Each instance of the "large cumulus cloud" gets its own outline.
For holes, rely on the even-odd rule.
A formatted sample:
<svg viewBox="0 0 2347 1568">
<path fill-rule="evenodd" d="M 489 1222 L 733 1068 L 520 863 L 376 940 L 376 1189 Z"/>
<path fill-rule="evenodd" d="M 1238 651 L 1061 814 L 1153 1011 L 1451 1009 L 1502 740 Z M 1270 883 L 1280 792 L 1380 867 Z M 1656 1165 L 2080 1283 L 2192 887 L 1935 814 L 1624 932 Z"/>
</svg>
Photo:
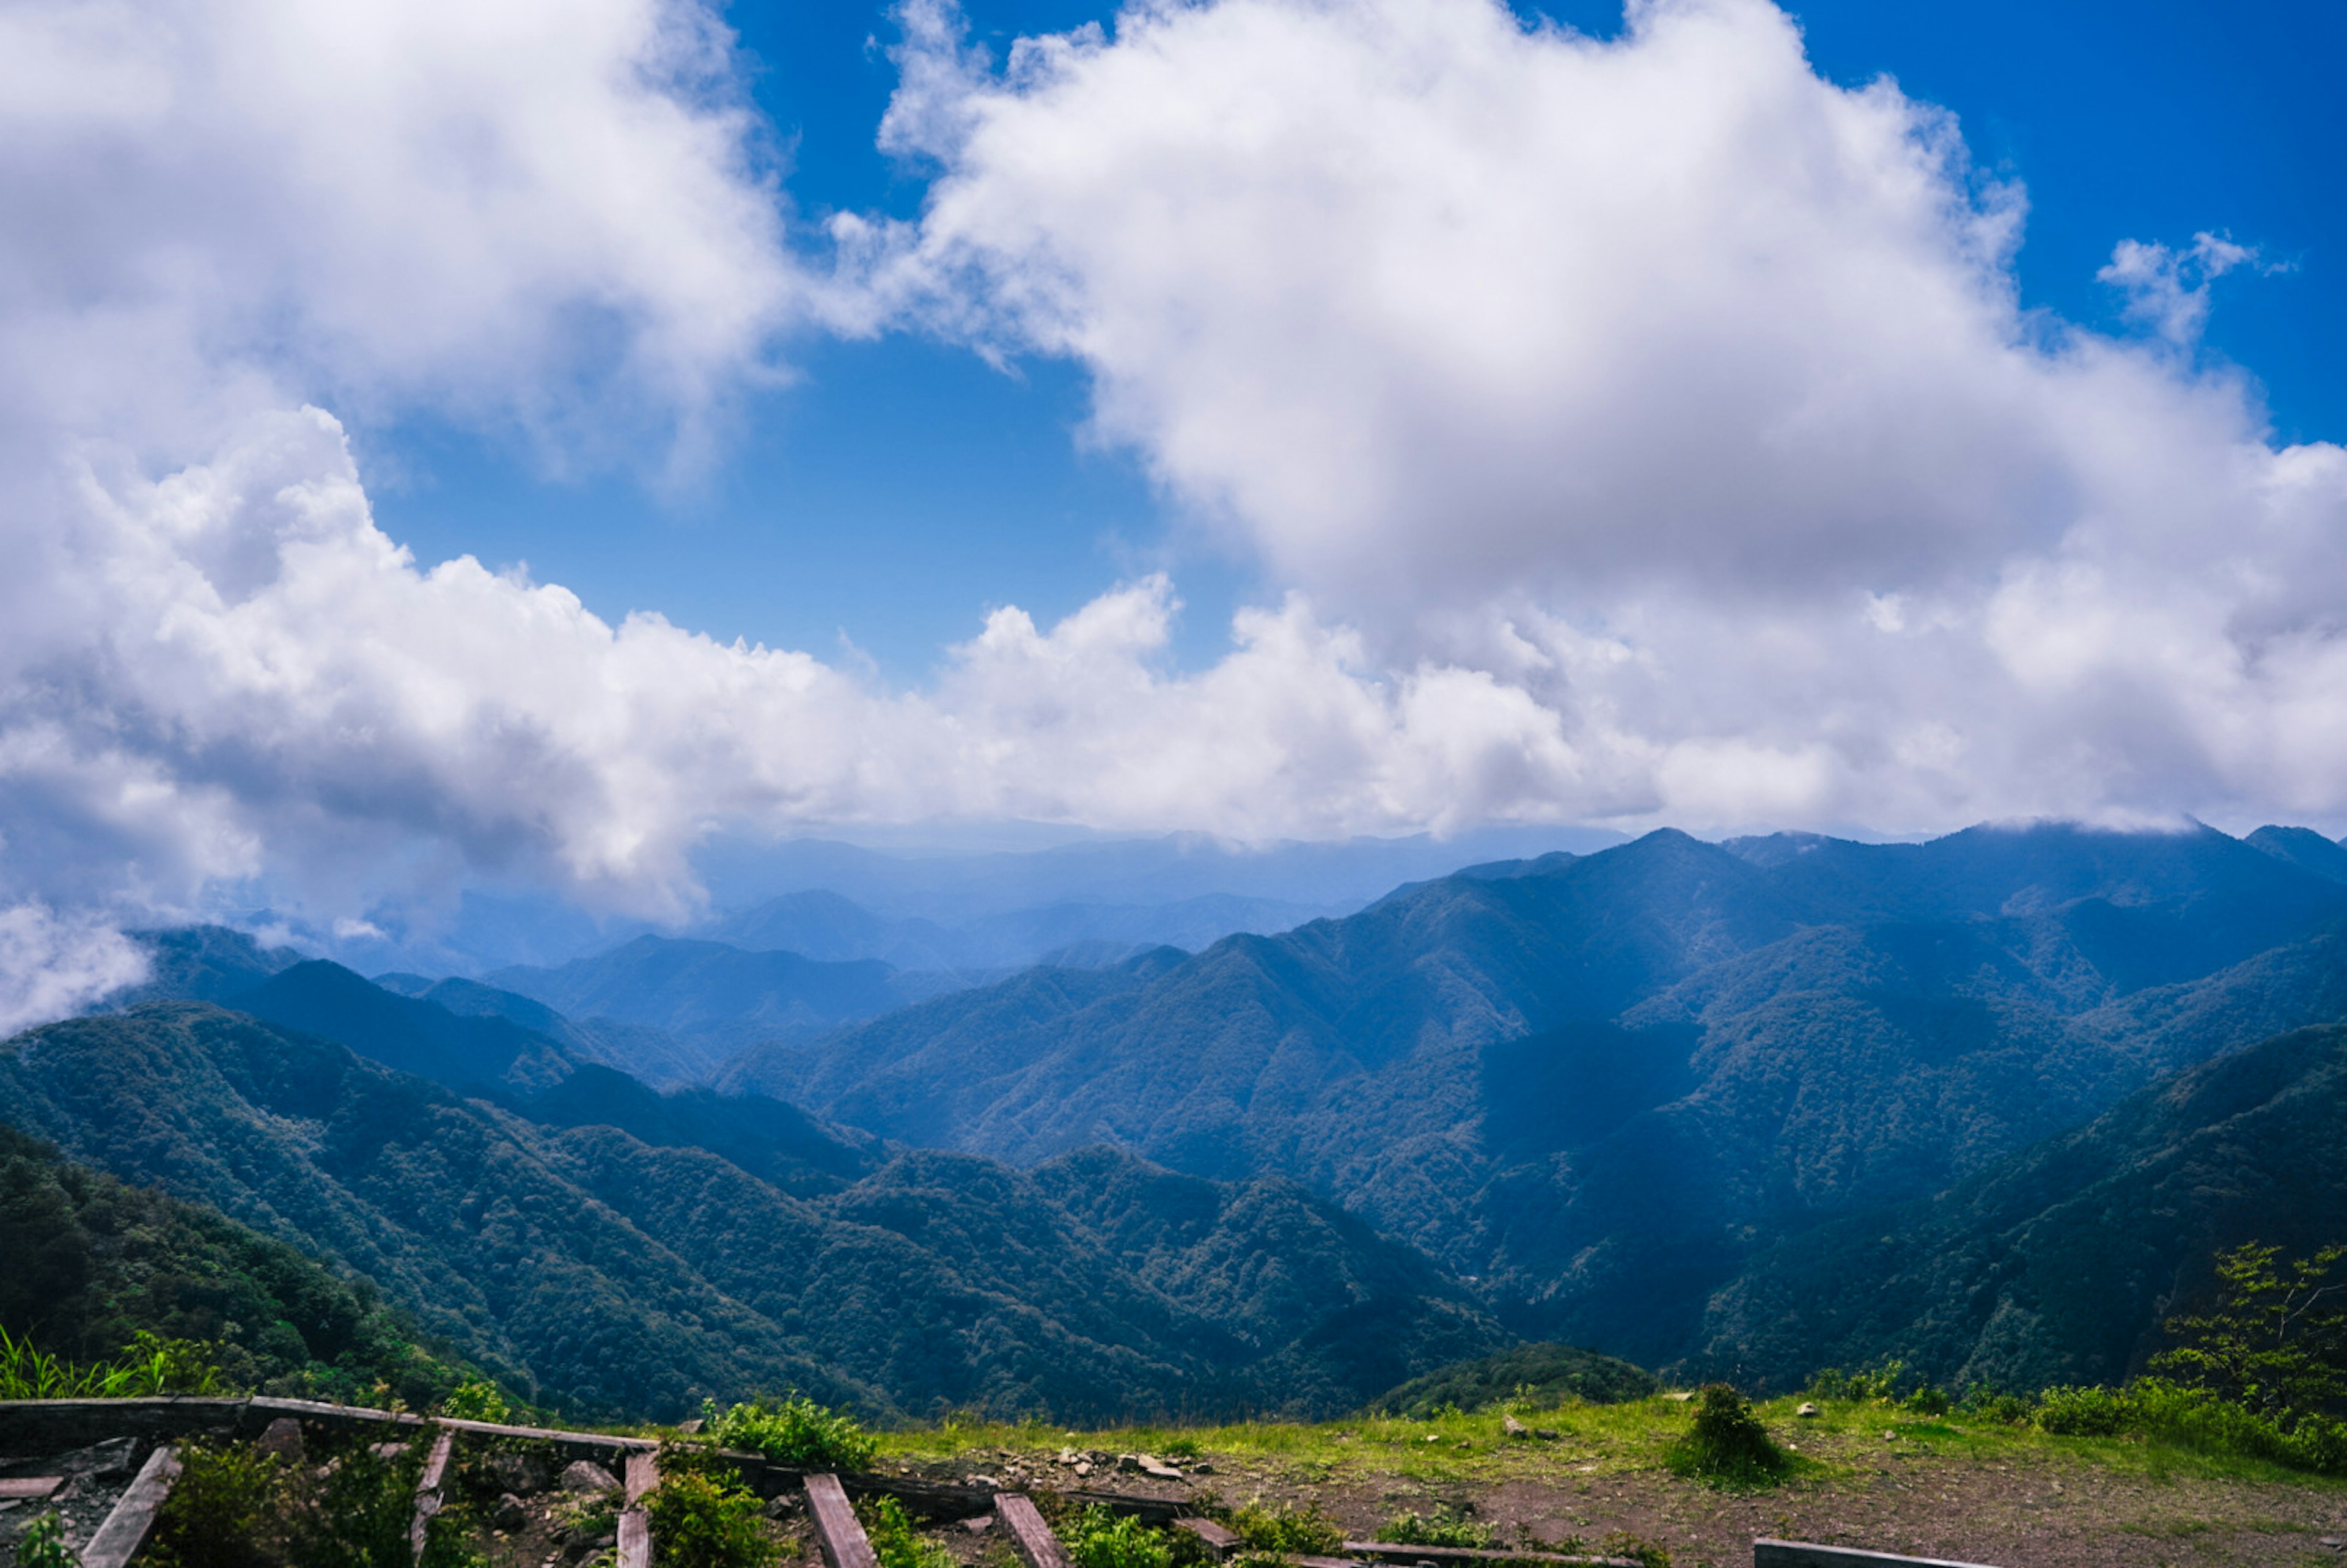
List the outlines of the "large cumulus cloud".
<svg viewBox="0 0 2347 1568">
<path fill-rule="evenodd" d="M 2118 243 L 2104 277 L 2150 331 L 2122 342 L 2023 310 L 2014 282 L 2022 194 L 1971 169 L 1954 122 L 1883 81 L 1849 91 L 1814 75 L 1792 21 L 1762 0 L 1639 0 L 1616 42 L 1536 28 L 1477 0 L 1225 0 L 1131 8 L 1114 28 L 1022 42 L 999 72 L 959 48 L 951 13 L 918 5 L 888 138 L 940 170 L 920 227 L 861 235 L 909 311 L 992 350 L 1072 355 L 1096 374 L 1098 433 L 1140 451 L 1167 485 L 1394 659 L 1458 658 L 1535 696 L 1586 764 L 1566 808 L 1713 823 L 1839 820 L 1913 831 L 1996 815 L 2342 814 L 2339 599 L 2347 466 L 2336 446 L 2273 449 L 2251 384 L 2193 354 L 2211 278 L 2253 256 L 2224 237 Z"/>
</svg>

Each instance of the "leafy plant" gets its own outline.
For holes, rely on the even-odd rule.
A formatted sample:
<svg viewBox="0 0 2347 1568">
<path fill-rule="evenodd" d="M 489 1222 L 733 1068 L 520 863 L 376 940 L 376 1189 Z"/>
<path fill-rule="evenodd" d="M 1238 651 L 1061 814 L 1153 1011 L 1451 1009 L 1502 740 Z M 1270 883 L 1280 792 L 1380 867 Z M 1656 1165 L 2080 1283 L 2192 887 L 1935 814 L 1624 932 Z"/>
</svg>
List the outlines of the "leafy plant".
<svg viewBox="0 0 2347 1568">
<path fill-rule="evenodd" d="M 881 1568 L 952 1568 L 953 1557 L 938 1543 L 919 1536 L 898 1499 L 884 1495 L 865 1499 L 856 1508 Z"/>
<path fill-rule="evenodd" d="M 513 1413 L 512 1407 L 495 1383 L 478 1377 L 466 1379 L 448 1393 L 439 1403 L 438 1413 L 456 1419 L 497 1423 L 507 1421 Z"/>
<path fill-rule="evenodd" d="M 179 1450 L 181 1471 L 158 1517 L 155 1537 L 148 1551 L 148 1559 L 180 1568 L 243 1568 L 272 1561 L 281 1547 L 283 1470 L 277 1459 L 243 1447 L 188 1442 Z"/>
<path fill-rule="evenodd" d="M 48 1511 L 33 1522 L 19 1537 L 15 1545 L 15 1562 L 19 1568 L 78 1568 L 77 1558 L 64 1543 L 60 1521 L 56 1513 Z"/>
<path fill-rule="evenodd" d="M 1257 1501 L 1232 1512 L 1228 1522 L 1252 1551 L 1273 1553 L 1323 1554 L 1340 1549 L 1344 1537 L 1342 1529 L 1317 1501 L 1268 1509 Z"/>
<path fill-rule="evenodd" d="M 1388 1542 L 1437 1546 L 1489 1549 L 1497 1544 L 1498 1533 L 1494 1527 L 1473 1518 L 1471 1511 L 1463 1506 L 1439 1506 L 1429 1515 L 1411 1512 L 1400 1513 L 1389 1520 L 1379 1530 L 1375 1539 Z"/>
<path fill-rule="evenodd" d="M 686 1462 L 671 1463 L 677 1456 L 664 1449 L 661 1485 L 645 1496 L 657 1568 L 766 1568 L 780 1559 L 780 1547 L 764 1528 L 760 1500 L 736 1480 Z"/>
<path fill-rule="evenodd" d="M 774 1404 L 760 1399 L 732 1406 L 721 1414 L 712 1400 L 704 1403 L 706 1430 L 720 1446 L 755 1451 L 777 1464 L 859 1471 L 869 1466 L 877 1451 L 877 1441 L 850 1416 L 828 1409 L 803 1395 L 794 1394 Z"/>
<path fill-rule="evenodd" d="M 1811 1376 L 1809 1391 L 1817 1399 L 1850 1402 L 1888 1401 L 1895 1398 L 1897 1387 L 1906 1372 L 1903 1361 L 1891 1358 L 1874 1368 L 1846 1372 L 1837 1368 L 1821 1368 Z"/>
<path fill-rule="evenodd" d="M 2173 1317 L 2163 1327 L 2185 1342 L 2153 1358 L 2151 1366 L 2266 1417 L 2284 1419 L 2315 1412 L 2347 1396 L 2347 1281 L 2336 1277 L 2347 1245 L 2333 1245 L 2278 1267 L 2280 1248 L 2250 1242 L 2216 1258 L 2219 1299 L 2209 1312 Z"/>
<path fill-rule="evenodd" d="M 112 1360 L 79 1364 L 41 1350 L 27 1339 L 15 1338 L 0 1327 L 0 1399 L 19 1399 L 152 1397 L 166 1394 L 215 1394 L 226 1391 L 216 1362 L 217 1348 L 206 1343 L 161 1337 L 146 1329 L 136 1332 L 130 1346 Z"/>
<path fill-rule="evenodd" d="M 1057 1529 L 1076 1568 L 1173 1568 L 1175 1553 L 1162 1532 L 1150 1528 L 1136 1518 L 1118 1514 L 1104 1506 L 1092 1504 L 1061 1522 Z"/>
<path fill-rule="evenodd" d="M 1780 1480 L 1790 1467 L 1789 1458 L 1774 1441 L 1743 1397 L 1728 1384 L 1706 1385 L 1696 1398 L 1692 1429 L 1666 1451 L 1665 1461 L 1676 1472 L 1719 1485 L 1761 1486 Z"/>
</svg>

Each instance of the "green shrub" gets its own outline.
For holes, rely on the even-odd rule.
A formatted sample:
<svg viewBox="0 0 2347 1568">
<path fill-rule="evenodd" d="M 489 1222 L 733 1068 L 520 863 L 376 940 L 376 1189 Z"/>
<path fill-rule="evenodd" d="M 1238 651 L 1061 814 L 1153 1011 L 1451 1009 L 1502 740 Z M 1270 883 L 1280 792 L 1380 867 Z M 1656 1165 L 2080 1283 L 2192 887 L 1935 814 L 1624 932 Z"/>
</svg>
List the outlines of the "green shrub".
<svg viewBox="0 0 2347 1568">
<path fill-rule="evenodd" d="M 953 1558 L 941 1544 L 919 1536 L 898 1499 L 884 1495 L 868 1498 L 858 1503 L 856 1510 L 865 1528 L 881 1568 L 953 1568 Z"/>
<path fill-rule="evenodd" d="M 2055 1435 L 2107 1437 L 2137 1429 L 2143 1413 L 2132 1390 L 2096 1386 L 2052 1388 L 2043 1391 L 2031 1420 L 2042 1430 Z"/>
<path fill-rule="evenodd" d="M 683 1462 L 670 1463 L 674 1456 L 663 1450 L 661 1484 L 645 1497 L 657 1568 L 765 1568 L 780 1560 L 780 1546 L 764 1530 L 760 1500 L 736 1481 Z"/>
<path fill-rule="evenodd" d="M 1389 1520 L 1378 1532 L 1376 1540 L 1388 1542 L 1436 1546 L 1489 1549 L 1497 1545 L 1498 1532 L 1494 1527 L 1474 1519 L 1469 1508 L 1447 1505 L 1437 1507 L 1431 1514 L 1403 1512 Z"/>
<path fill-rule="evenodd" d="M 146 1553 L 146 1561 L 177 1568 L 249 1568 L 278 1559 L 283 1550 L 284 1471 L 277 1460 L 243 1447 L 188 1442 L 179 1449 L 181 1471 L 158 1516 L 155 1535 Z"/>
<path fill-rule="evenodd" d="M 77 1557 L 64 1543 L 59 1518 L 53 1511 L 34 1521 L 18 1538 L 15 1547 L 15 1562 L 19 1568 L 78 1568 Z"/>
<path fill-rule="evenodd" d="M 1316 1501 L 1298 1506 L 1264 1507 L 1258 1501 L 1234 1511 L 1228 1522 L 1253 1552 L 1274 1553 L 1322 1554 L 1332 1553 L 1341 1547 L 1344 1538 L 1342 1528 Z"/>
<path fill-rule="evenodd" d="M 1666 1450 L 1665 1462 L 1677 1473 L 1717 1484 L 1735 1486 L 1758 1486 L 1778 1481 L 1791 1466 L 1788 1456 L 1777 1446 L 1743 1397 L 1727 1384 L 1706 1385 L 1696 1401 L 1692 1429 Z"/>
<path fill-rule="evenodd" d="M 0 1327 L 0 1399 L 13 1399 L 151 1397 L 167 1394 L 209 1395 L 228 1392 L 217 1364 L 218 1347 L 206 1343 L 160 1337 L 147 1330 L 138 1330 L 130 1346 L 111 1361 L 77 1364 L 44 1352 L 26 1340 L 15 1339 Z"/>
<path fill-rule="evenodd" d="M 1905 1365 L 1901 1360 L 1891 1359 L 1871 1369 L 1846 1372 L 1835 1368 L 1821 1368 L 1811 1376 L 1809 1390 L 1815 1398 L 1850 1402 L 1887 1401 L 1896 1397 L 1897 1386 L 1905 1374 Z"/>
<path fill-rule="evenodd" d="M 2347 1245 L 2330 1245 L 2278 1267 L 2279 1247 L 2250 1243 L 2219 1255 L 2214 1264 L 2220 1285 L 2218 1302 L 2206 1313 L 2172 1317 L 2163 1327 L 2182 1343 L 2153 1358 L 2151 1367 L 2209 1390 L 2229 1403 L 2282 1422 L 2325 1409 L 2347 1396 L 2347 1281 L 2338 1277 L 2347 1258 Z"/>
<path fill-rule="evenodd" d="M 1121 1514 L 1096 1503 L 1063 1520 L 1057 1528 L 1075 1568 L 1173 1568 L 1175 1551 L 1162 1532 L 1148 1527 L 1136 1518 Z"/>
<path fill-rule="evenodd" d="M 513 1412 L 511 1405 L 495 1383 L 478 1377 L 466 1379 L 450 1391 L 438 1404 L 438 1413 L 454 1419 L 501 1423 L 507 1421 Z"/>
<path fill-rule="evenodd" d="M 827 1409 L 806 1397 L 795 1394 L 776 1403 L 760 1399 L 733 1406 L 720 1414 L 712 1401 L 704 1404 L 707 1432 L 723 1447 L 756 1451 L 773 1462 L 801 1467 L 854 1471 L 867 1469 L 877 1451 L 877 1441 L 847 1415 Z"/>
<path fill-rule="evenodd" d="M 1957 1409 L 1968 1416 L 1980 1419 L 1995 1421 L 2007 1425 L 2020 1425 L 2030 1421 L 2034 1407 L 2027 1397 L 2003 1392 L 1987 1384 L 1976 1382 L 1968 1388 L 1957 1405 Z"/>
</svg>

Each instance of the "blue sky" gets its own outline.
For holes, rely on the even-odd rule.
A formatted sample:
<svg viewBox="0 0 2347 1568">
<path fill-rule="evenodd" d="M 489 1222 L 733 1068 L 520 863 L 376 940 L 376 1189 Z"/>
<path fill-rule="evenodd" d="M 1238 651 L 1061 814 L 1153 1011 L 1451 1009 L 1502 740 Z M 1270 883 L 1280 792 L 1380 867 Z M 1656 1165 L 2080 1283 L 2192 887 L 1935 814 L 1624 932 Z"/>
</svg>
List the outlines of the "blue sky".
<svg viewBox="0 0 2347 1568">
<path fill-rule="evenodd" d="M 803 380 L 747 400 L 735 437 L 712 474 L 682 491 L 662 489 L 625 462 L 559 477 L 513 436 L 410 418 L 360 437 L 384 476 L 372 488 L 384 526 L 429 560 L 467 551 L 575 588 L 600 613 L 651 608 L 713 634 L 831 652 L 844 635 L 895 679 L 917 682 L 995 605 L 1014 602 L 1048 620 L 1071 612 L 1117 578 L 1169 568 L 1187 606 L 1174 656 L 1194 665 L 1220 653 L 1232 608 L 1266 589 L 1252 561 L 1180 528 L 1180 507 L 1153 489 L 1132 451 L 1083 442 L 1088 379 L 1075 364 L 1030 354 L 1005 375 L 959 347 L 901 333 L 873 342 L 804 341 L 794 349 Z M 1981 167 L 2026 184 L 2031 210 L 2017 268 L 2025 301 L 2075 322 L 2123 332 L 2122 296 L 2095 275 L 2125 237 L 2185 243 L 2204 229 L 2228 233 L 2290 270 L 2219 281 L 2203 349 L 2255 374 L 2283 440 L 2347 436 L 2347 215 L 2336 149 L 2347 146 L 2347 12 L 2324 5 L 1914 3 L 1845 0 L 1793 6 L 1820 73 L 1848 86 L 1889 73 L 1911 94 L 1952 109 Z M 751 57 L 755 100 L 790 155 L 789 194 L 807 213 L 882 210 L 916 217 L 927 188 L 922 169 L 880 153 L 874 136 L 897 77 L 887 52 L 899 37 L 887 6 L 734 5 L 725 14 Z M 973 36 L 1000 53 L 1014 37 L 1113 19 L 1099 5 L 978 4 L 967 7 Z M 1597 0 L 1537 13 L 1601 37 L 1619 32 L 1620 7 Z"/>
</svg>

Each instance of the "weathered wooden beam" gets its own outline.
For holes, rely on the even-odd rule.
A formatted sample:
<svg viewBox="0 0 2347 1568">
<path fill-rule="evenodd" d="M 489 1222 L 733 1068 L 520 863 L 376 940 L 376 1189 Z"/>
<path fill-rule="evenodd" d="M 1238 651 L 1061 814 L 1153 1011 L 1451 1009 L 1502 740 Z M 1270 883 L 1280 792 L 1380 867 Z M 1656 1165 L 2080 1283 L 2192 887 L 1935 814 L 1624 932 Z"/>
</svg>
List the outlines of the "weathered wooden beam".
<svg viewBox="0 0 2347 1568">
<path fill-rule="evenodd" d="M 651 1568 L 651 1537 L 648 1512 L 641 1508 L 629 1508 L 620 1513 L 618 1523 L 617 1568 Z"/>
<path fill-rule="evenodd" d="M 1760 1538 L 1754 1541 L 1754 1568 L 1987 1568 L 1983 1565 L 1901 1555 L 1859 1549 Z"/>
<path fill-rule="evenodd" d="M 175 1449 L 165 1445 L 158 1447 L 78 1556 L 83 1568 L 126 1568 L 146 1542 L 181 1469 Z"/>
<path fill-rule="evenodd" d="M 1375 1542 L 1346 1541 L 1341 1548 L 1348 1556 L 1394 1563 L 1488 1564 L 1520 1563 L 1551 1565 L 1581 1564 L 1591 1566 L 1620 1564 L 1635 1568 L 1630 1560 L 1524 1550 L 1462 1548 Z"/>
<path fill-rule="evenodd" d="M 660 1483 L 656 1455 L 651 1451 L 636 1451 L 627 1456 L 624 1476 L 625 1505 L 631 1508 L 640 1503 L 645 1495 L 658 1487 Z"/>
<path fill-rule="evenodd" d="M 39 1501 L 46 1499 L 61 1486 L 64 1477 L 50 1476 L 27 1478 L 0 1478 L 0 1500 L 21 1501 Z"/>
<path fill-rule="evenodd" d="M 431 1520 L 439 1512 L 444 1503 L 443 1486 L 452 1454 L 455 1433 L 443 1428 L 435 1439 L 415 1491 L 409 1535 L 412 1559 L 419 1564 L 424 1555 Z"/>
<path fill-rule="evenodd" d="M 1022 1493 L 996 1493 L 993 1505 L 1018 1555 L 1029 1568 L 1071 1568 L 1065 1552 L 1031 1500 Z"/>
<path fill-rule="evenodd" d="M 1216 1560 L 1226 1560 L 1235 1553 L 1242 1539 L 1236 1532 L 1213 1520 L 1194 1515 L 1177 1516 L 1172 1522 L 1174 1527 L 1195 1536 Z"/>
<path fill-rule="evenodd" d="M 828 1568 L 877 1568 L 877 1559 L 867 1536 L 854 1512 L 838 1475 L 817 1471 L 805 1476 L 804 1485 L 811 1516 L 815 1525 L 820 1550 Z"/>
</svg>

